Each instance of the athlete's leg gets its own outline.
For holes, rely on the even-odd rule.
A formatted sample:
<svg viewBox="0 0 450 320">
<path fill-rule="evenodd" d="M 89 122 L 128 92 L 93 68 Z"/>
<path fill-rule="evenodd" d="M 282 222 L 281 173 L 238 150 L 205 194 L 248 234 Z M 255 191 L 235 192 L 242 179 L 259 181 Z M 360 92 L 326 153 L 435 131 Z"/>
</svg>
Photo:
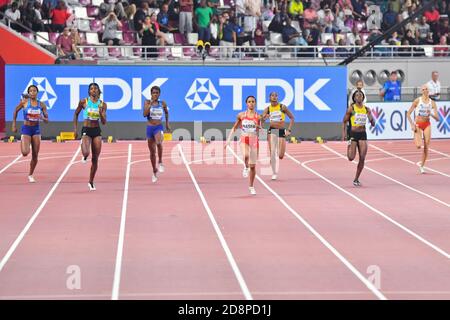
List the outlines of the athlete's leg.
<svg viewBox="0 0 450 320">
<path fill-rule="evenodd" d="M 152 166 L 153 172 L 155 175 L 158 170 L 156 166 L 156 143 L 154 139 L 153 138 L 149 138 L 148 140 L 147 138 L 148 143 L 148 147 L 150 152 L 150 158 Z"/>
<path fill-rule="evenodd" d="M 31 137 L 32 136 L 22 134 L 21 137 L 21 152 L 24 157 L 25 157 L 30 153 Z"/>
<path fill-rule="evenodd" d="M 278 155 L 280 160 L 284 158 L 286 147 L 286 141 L 284 137 L 279 137 L 278 141 L 279 149 Z"/>
<path fill-rule="evenodd" d="M 102 146 L 102 136 L 98 136 L 92 139 L 92 162 L 91 166 L 89 182 L 93 184 L 95 176 L 98 166 L 98 161 L 100 154 Z"/>
<path fill-rule="evenodd" d="M 349 140 L 352 142 L 348 145 L 347 150 L 347 156 L 349 161 L 353 161 L 356 155 L 356 153 L 358 142 L 353 140 Z"/>
<path fill-rule="evenodd" d="M 244 160 L 245 168 L 249 168 L 249 149 L 250 151 L 249 145 L 243 142 L 240 143 L 241 147 L 241 152 Z"/>
<path fill-rule="evenodd" d="M 430 141 L 431 139 L 431 125 L 430 125 L 424 130 L 423 131 L 424 141 L 424 145 L 421 164 L 422 167 L 425 166 L 425 163 L 428 157 Z"/>
<path fill-rule="evenodd" d="M 269 143 L 270 157 L 270 161 L 272 169 L 273 175 L 276 175 L 278 170 L 278 163 L 277 159 L 278 147 L 278 136 L 275 134 L 271 133 L 270 135 L 269 133 L 269 139 L 267 139 L 271 142 Z"/>
<path fill-rule="evenodd" d="M 85 160 L 89 156 L 91 147 L 92 139 L 92 138 L 86 135 L 83 135 L 81 139 L 81 149 L 83 157 Z"/>
<path fill-rule="evenodd" d="M 358 141 L 359 147 L 359 160 L 355 177 L 355 181 L 359 181 L 359 177 L 364 167 L 365 161 L 366 156 L 368 147 L 367 142 L 366 140 L 360 140 Z"/>
<path fill-rule="evenodd" d="M 414 142 L 417 148 L 420 149 L 422 145 L 422 130 L 420 128 L 416 128 L 416 131 L 414 133 Z"/>
<path fill-rule="evenodd" d="M 29 176 L 32 176 L 38 162 L 38 156 L 40 149 L 41 136 L 39 135 L 35 135 L 31 138 L 32 158 L 30 164 Z"/>
</svg>

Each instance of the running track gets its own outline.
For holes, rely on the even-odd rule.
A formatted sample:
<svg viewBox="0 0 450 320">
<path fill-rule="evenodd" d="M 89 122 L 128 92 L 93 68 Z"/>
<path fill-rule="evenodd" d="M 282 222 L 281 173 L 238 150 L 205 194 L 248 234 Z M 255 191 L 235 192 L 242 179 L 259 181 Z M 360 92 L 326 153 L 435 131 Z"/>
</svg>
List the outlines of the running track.
<svg viewBox="0 0 450 320">
<path fill-rule="evenodd" d="M 416 165 L 421 151 L 415 149 L 411 141 L 370 142 L 366 166 L 361 177 L 362 188 L 353 188 L 352 181 L 357 165 L 345 159 L 346 144 L 337 142 L 288 144 L 286 159 L 282 160 L 278 181 L 271 181 L 267 171 L 267 155 L 262 152 L 258 166 L 257 196 L 248 195 L 247 180 L 241 177 L 242 165 L 235 156 L 241 157 L 236 144 L 225 152 L 222 143 L 201 144 L 186 142 L 165 144 L 164 156 L 166 169 L 156 184 L 151 184 L 148 152 L 145 142 L 123 142 L 104 144 L 96 180 L 97 192 L 89 192 L 87 186 L 89 164 L 81 164 L 78 143 L 42 143 L 39 163 L 35 175 L 37 184 L 28 184 L 26 177 L 30 159 L 19 157 L 19 144 L 0 143 L 0 195 L 3 208 L 0 215 L 0 299 L 450 299 L 450 140 L 433 140 L 426 174 L 420 175 Z M 71 289 L 66 286 L 74 266 L 79 270 L 81 289 Z"/>
</svg>

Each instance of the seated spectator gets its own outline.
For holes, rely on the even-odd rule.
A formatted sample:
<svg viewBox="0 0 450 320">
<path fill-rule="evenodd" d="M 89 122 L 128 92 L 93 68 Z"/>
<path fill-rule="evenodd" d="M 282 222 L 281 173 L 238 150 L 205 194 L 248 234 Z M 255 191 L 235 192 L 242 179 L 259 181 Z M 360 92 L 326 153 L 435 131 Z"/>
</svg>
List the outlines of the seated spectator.
<svg viewBox="0 0 450 320">
<path fill-rule="evenodd" d="M 142 25 L 139 29 L 139 33 L 142 38 L 142 46 L 152 46 L 152 48 L 142 48 L 142 57 L 145 59 L 156 57 L 158 56 L 156 47 L 156 27 L 152 21 L 150 15 L 147 15 L 144 19 Z"/>
<path fill-rule="evenodd" d="M 157 19 L 161 32 L 166 33 L 173 32 L 177 30 L 169 26 L 169 16 L 168 11 L 169 7 L 167 3 L 164 3 L 161 8 L 161 10 L 159 13 L 158 12 Z"/>
<path fill-rule="evenodd" d="M 401 45 L 401 40 L 399 39 L 398 34 L 397 32 L 393 32 L 391 35 L 391 36 L 388 41 L 390 44 L 392 41 L 392 45 Z"/>
<path fill-rule="evenodd" d="M 346 26 L 344 22 L 345 20 L 345 16 L 344 12 L 340 10 L 338 4 L 336 4 L 335 11 L 335 18 L 332 27 L 333 30 L 338 33 L 349 33 L 353 30 L 352 29 Z"/>
<path fill-rule="evenodd" d="M 35 6 L 39 7 L 41 4 L 37 1 L 35 2 L 28 2 L 24 10 L 24 14 L 22 16 L 22 23 L 27 27 L 32 30 L 36 32 L 45 30 L 45 27 L 41 17 L 40 12 L 35 10 Z"/>
<path fill-rule="evenodd" d="M 71 36 L 70 37 L 70 32 L 69 27 L 64 27 L 62 33 L 58 38 L 56 42 L 57 50 L 57 54 L 60 60 L 61 59 L 79 59 L 80 57 L 77 49 Z"/>
<path fill-rule="evenodd" d="M 282 38 L 284 43 L 289 45 L 296 46 L 303 45 L 307 45 L 306 41 L 302 36 L 300 32 L 292 26 L 290 18 L 287 18 L 286 23 L 282 30 Z"/>
<path fill-rule="evenodd" d="M 345 58 L 349 56 L 349 52 L 347 48 L 343 47 L 345 46 L 345 42 L 344 39 L 341 38 L 338 42 L 338 46 L 335 51 L 336 51 L 336 56 L 339 57 Z"/>
<path fill-rule="evenodd" d="M 449 20 L 447 17 L 445 20 L 444 18 L 442 22 L 439 26 L 438 31 L 439 36 L 445 35 L 446 34 L 450 34 L 449 21 Z"/>
<path fill-rule="evenodd" d="M 154 27 L 156 32 L 155 34 L 158 41 L 159 39 L 159 45 L 164 47 L 167 42 L 167 39 L 163 32 L 160 31 L 160 27 L 158 22 L 157 21 L 157 16 L 155 12 L 153 12 L 150 16 L 152 24 Z"/>
<path fill-rule="evenodd" d="M 19 26 L 16 22 L 20 22 L 21 14 L 19 10 L 18 11 L 18 6 L 17 2 L 14 2 L 9 9 L 7 9 L 5 13 L 5 17 L 7 18 L 7 24 L 13 29 L 17 31 L 21 32 L 23 28 Z"/>
<path fill-rule="evenodd" d="M 416 41 L 416 37 L 415 39 L 414 34 L 412 30 L 408 29 L 406 32 L 404 39 L 406 39 L 408 41 L 409 45 L 416 45 L 419 43 Z"/>
<path fill-rule="evenodd" d="M 405 38 L 404 37 L 401 43 L 402 47 L 398 48 L 398 53 L 396 54 L 400 57 L 412 57 L 412 48 L 410 47 L 405 47 L 410 45 L 408 40 Z"/>
<path fill-rule="evenodd" d="M 401 82 L 397 79 L 398 77 L 396 72 L 392 71 L 390 74 L 390 79 L 385 82 L 383 87 L 380 91 L 380 96 L 383 97 L 385 102 L 400 101 L 401 99 Z"/>
<path fill-rule="evenodd" d="M 122 45 L 124 42 L 117 37 L 117 33 L 122 26 L 121 22 L 113 11 L 112 11 L 101 21 L 104 25 L 104 31 L 102 36 L 102 40 L 106 45 L 110 46 L 114 45 L 115 46 Z"/>
<path fill-rule="evenodd" d="M 417 32 L 419 40 L 419 44 L 425 44 L 427 36 L 430 31 L 430 27 L 426 22 L 426 17 L 424 16 L 422 16 L 420 20 L 420 22 L 417 28 Z"/>
<path fill-rule="evenodd" d="M 359 19 L 363 19 L 368 16 L 367 13 L 368 7 L 365 0 L 352 0 L 353 12 L 354 15 Z"/>
<path fill-rule="evenodd" d="M 434 33 L 430 32 L 427 34 L 427 38 L 425 39 L 425 43 L 423 44 L 428 45 L 434 45 L 435 43 L 433 36 L 433 34 Z"/>
<path fill-rule="evenodd" d="M 100 4 L 99 9 L 99 14 L 101 19 L 107 16 L 111 11 L 115 12 L 116 16 L 121 20 L 125 20 L 132 19 L 136 11 L 136 5 L 132 3 L 130 5 L 127 1 L 119 0 L 104 0 L 104 2 Z"/>
<path fill-rule="evenodd" d="M 133 20 L 134 24 L 134 28 L 137 32 L 141 30 L 145 20 L 148 15 L 150 18 L 150 14 L 154 11 L 150 9 L 148 1 L 142 1 L 141 3 L 141 7 L 138 9 L 134 15 Z"/>
<path fill-rule="evenodd" d="M 286 13 L 281 11 L 277 11 L 274 16 L 271 22 L 268 27 L 268 30 L 274 32 L 278 33 L 282 33 L 283 26 L 288 18 L 287 14 Z"/>
<path fill-rule="evenodd" d="M 4 12 L 3 13 L 8 9 L 8 5 L 10 1 L 8 0 L 0 0 L 0 12 Z"/>
<path fill-rule="evenodd" d="M 64 1 L 60 0 L 59 0 L 57 4 L 57 7 L 50 11 L 50 17 L 52 20 L 51 28 L 53 32 L 62 32 L 64 29 L 66 25 L 69 18 L 72 18 L 72 14 L 68 12 L 67 7 Z"/>
<path fill-rule="evenodd" d="M 326 42 L 326 46 L 322 48 L 321 53 L 322 53 L 322 57 L 333 57 L 335 52 L 334 50 L 333 43 L 331 39 L 328 39 Z"/>
<path fill-rule="evenodd" d="M 45 19 L 49 19 L 50 17 L 50 13 L 53 9 L 57 7 L 58 1 L 59 0 L 43 0 L 42 3 L 42 11 L 43 13 L 42 18 Z"/>
</svg>

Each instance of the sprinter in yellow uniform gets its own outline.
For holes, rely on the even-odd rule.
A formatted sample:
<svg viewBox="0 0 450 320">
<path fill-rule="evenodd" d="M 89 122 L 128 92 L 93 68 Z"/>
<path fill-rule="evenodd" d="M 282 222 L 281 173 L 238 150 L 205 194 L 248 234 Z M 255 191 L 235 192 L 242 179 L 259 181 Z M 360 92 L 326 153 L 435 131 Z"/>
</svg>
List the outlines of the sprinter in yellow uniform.
<svg viewBox="0 0 450 320">
<path fill-rule="evenodd" d="M 348 145 L 347 154 L 349 161 L 353 161 L 356 155 L 356 149 L 358 149 L 359 155 L 359 160 L 355 177 L 353 182 L 354 186 L 360 186 L 359 177 L 363 169 L 368 147 L 367 142 L 366 124 L 368 119 L 373 127 L 376 124 L 369 108 L 364 105 L 363 102 L 365 97 L 363 91 L 358 90 L 353 93 L 352 98 L 353 102 L 348 108 L 343 120 L 342 133 L 342 139 L 344 140 L 346 136 L 348 140 Z M 347 124 L 349 120 L 351 124 L 350 132 L 347 132 Z"/>
</svg>

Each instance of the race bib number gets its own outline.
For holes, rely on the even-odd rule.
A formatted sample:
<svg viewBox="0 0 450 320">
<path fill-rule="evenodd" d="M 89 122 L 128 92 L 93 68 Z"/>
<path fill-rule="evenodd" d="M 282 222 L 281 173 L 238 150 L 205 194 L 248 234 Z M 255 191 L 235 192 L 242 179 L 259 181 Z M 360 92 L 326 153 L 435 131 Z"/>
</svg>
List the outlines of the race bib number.
<svg viewBox="0 0 450 320">
<path fill-rule="evenodd" d="M 31 109 L 29 111 L 28 109 L 27 115 L 28 121 L 31 121 L 36 122 L 40 120 L 41 112 L 40 108 L 35 110 Z"/>
<path fill-rule="evenodd" d="M 87 116 L 89 120 L 99 120 L 100 116 L 99 111 L 98 109 L 89 108 L 87 111 Z"/>
<path fill-rule="evenodd" d="M 254 121 L 245 119 L 242 122 L 242 131 L 245 133 L 255 133 L 256 131 L 256 125 Z"/>
<path fill-rule="evenodd" d="M 354 121 L 355 125 L 360 126 L 364 126 L 366 124 L 367 120 L 367 114 L 360 114 L 356 113 L 355 116 Z"/>
<path fill-rule="evenodd" d="M 162 108 L 151 108 L 150 111 L 150 117 L 155 120 L 161 120 L 163 116 L 163 112 Z"/>
<path fill-rule="evenodd" d="M 280 111 L 275 111 L 270 113 L 270 121 L 277 122 L 281 122 L 282 120 L 282 112 Z"/>
</svg>

